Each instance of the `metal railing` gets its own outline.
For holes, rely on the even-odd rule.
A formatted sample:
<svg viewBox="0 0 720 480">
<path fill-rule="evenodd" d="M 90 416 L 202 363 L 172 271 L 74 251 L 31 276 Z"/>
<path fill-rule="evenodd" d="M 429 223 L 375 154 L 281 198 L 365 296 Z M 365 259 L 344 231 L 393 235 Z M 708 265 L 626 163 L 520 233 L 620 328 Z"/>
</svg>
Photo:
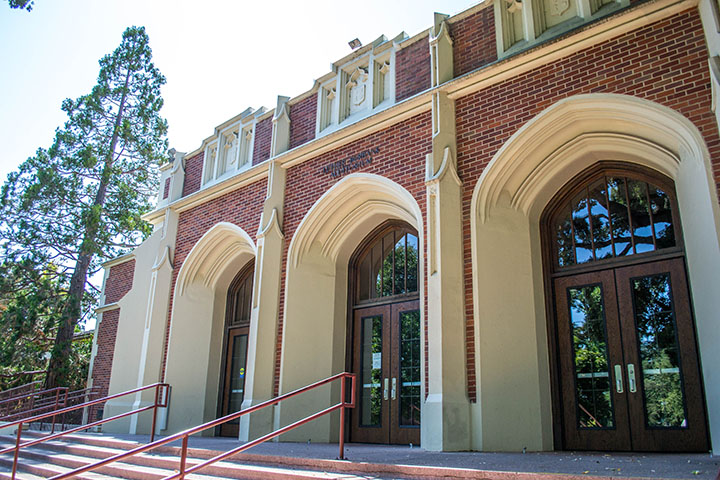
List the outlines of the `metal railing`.
<svg viewBox="0 0 720 480">
<path fill-rule="evenodd" d="M 336 410 L 340 410 L 339 458 L 344 460 L 345 408 L 355 408 L 356 386 L 356 375 L 344 372 L 258 404 L 249 408 L 228 415 L 206 423 L 113 456 L 92 464 L 52 477 L 48 480 L 61 480 L 74 477 L 101 467 L 179 440 L 182 442 L 179 468 L 176 473 L 164 478 L 163 480 L 183 479 L 188 475 L 280 435 L 311 421 Z M 295 422 L 233 449 L 187 468 L 187 460 L 188 440 L 189 436 L 220 425 L 270 406 L 275 405 L 284 400 L 330 383 L 337 380 L 341 380 L 340 393 L 340 402 Z M 351 380 L 351 401 L 347 401 L 347 380 Z"/>
<path fill-rule="evenodd" d="M 0 400 L 4 400 L 19 396 L 28 394 L 33 393 L 39 389 L 42 385 L 42 381 L 38 380 L 5 390 L 0 391 Z M 21 373 L 25 375 L 25 372 Z"/>
<path fill-rule="evenodd" d="M 11 421 L 20 415 L 24 415 L 41 412 L 50 408 L 56 410 L 67 405 L 68 387 L 55 387 L 55 388 L 32 392 L 10 398 L 0 401 L 0 421 Z"/>
<path fill-rule="evenodd" d="M 25 418 L 3 425 L 3 428 L 10 428 L 17 425 L 16 445 L 0 450 L 0 455 L 14 451 L 14 455 L 11 479 L 15 479 L 20 449 L 31 446 L 72 433 L 83 430 L 131 415 L 138 414 L 145 411 L 153 410 L 151 437 L 151 445 L 154 439 L 158 408 L 167 407 L 169 394 L 169 385 L 164 383 L 157 383 L 146 386 L 68 407 L 31 417 Z M 149 405 L 110 417 L 92 422 L 57 433 L 53 433 L 21 444 L 21 437 L 23 429 L 23 424 L 28 424 L 52 417 L 58 416 L 106 402 L 113 399 L 145 391 L 155 389 L 154 403 Z"/>
</svg>

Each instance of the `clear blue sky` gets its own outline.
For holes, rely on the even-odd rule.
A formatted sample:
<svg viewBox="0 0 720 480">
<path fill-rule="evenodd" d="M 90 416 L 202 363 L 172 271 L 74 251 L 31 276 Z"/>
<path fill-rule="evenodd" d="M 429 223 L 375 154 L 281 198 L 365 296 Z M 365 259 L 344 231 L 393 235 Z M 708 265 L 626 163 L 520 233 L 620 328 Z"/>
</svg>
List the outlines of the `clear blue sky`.
<svg viewBox="0 0 720 480">
<path fill-rule="evenodd" d="M 366 44 L 384 33 L 389 39 L 404 31 L 413 35 L 431 26 L 434 12 L 454 14 L 480 2 L 476 0 L 398 0 L 346 2 L 330 1 L 278 1 L 100 0 L 36 0 L 33 12 L 10 10 L 6 0 L 0 0 L 0 144 L 4 150 L 0 160 L 0 182 L 39 147 L 50 147 L 55 129 L 66 121 L 60 106 L 63 99 L 74 98 L 89 92 L 97 77 L 99 59 L 116 48 L 126 27 L 143 24 L 149 34 L 156 64 L 168 80 L 163 92 L 165 103 L 162 113 L 168 121 L 170 145 L 180 151 L 193 151 L 212 132 L 214 127 L 248 107 L 274 107 L 277 95 L 295 96 L 311 88 L 314 80 L 328 72 L 331 63 L 350 52 L 347 42 L 356 37 Z"/>
</svg>

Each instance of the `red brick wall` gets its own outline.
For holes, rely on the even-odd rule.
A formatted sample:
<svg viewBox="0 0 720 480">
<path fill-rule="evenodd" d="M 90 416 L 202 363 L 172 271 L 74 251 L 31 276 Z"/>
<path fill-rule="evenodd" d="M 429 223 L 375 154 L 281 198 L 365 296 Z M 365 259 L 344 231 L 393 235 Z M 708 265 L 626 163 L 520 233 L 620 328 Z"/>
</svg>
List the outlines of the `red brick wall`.
<svg viewBox="0 0 720 480">
<path fill-rule="evenodd" d="M 381 150 L 373 156 L 372 163 L 356 171 L 381 175 L 396 182 L 405 188 L 414 196 L 424 216 L 426 207 L 424 178 L 425 172 L 425 156 L 431 152 L 431 114 L 426 113 L 407 120 L 357 141 L 291 168 L 287 171 L 285 206 L 283 225 L 285 236 L 285 250 L 283 255 L 282 268 L 281 292 L 275 372 L 275 391 L 277 395 L 280 369 L 280 349 L 283 331 L 282 321 L 285 301 L 285 280 L 288 249 L 299 223 L 319 197 L 340 180 L 322 172 L 322 168 L 327 164 L 375 147 Z"/>
<path fill-rule="evenodd" d="M 711 91 L 707 62 L 707 51 L 699 16 L 696 10 L 691 10 L 579 52 L 462 98 L 456 102 L 459 173 L 464 185 L 463 201 L 466 311 L 469 391 L 474 399 L 476 386 L 473 352 L 474 348 L 470 212 L 472 192 L 484 168 L 507 139 L 523 125 L 546 108 L 564 98 L 580 94 L 603 92 L 632 95 L 659 103 L 676 110 L 693 122 L 703 135 L 710 152 L 716 181 L 720 180 L 720 139 L 711 105 Z"/>
<path fill-rule="evenodd" d="M 122 299 L 132 287 L 135 264 L 135 258 L 120 264 L 114 265 L 110 268 L 108 276 L 105 283 L 105 303 L 108 304 L 114 303 Z"/>
<path fill-rule="evenodd" d="M 185 161 L 185 171 L 183 189 L 182 195 L 183 197 L 193 193 L 199 190 L 201 186 L 202 174 L 204 159 L 204 152 L 202 152 Z"/>
<path fill-rule="evenodd" d="M 271 148 L 272 124 L 272 117 L 269 117 L 257 123 L 255 127 L 252 165 L 255 165 L 264 161 L 270 158 Z"/>
<path fill-rule="evenodd" d="M 165 181 L 163 195 L 162 199 L 167 199 L 169 194 L 170 184 L 170 180 L 172 180 L 168 177 Z"/>
<path fill-rule="evenodd" d="M 93 387 L 97 388 L 99 392 L 98 399 L 107 396 L 111 374 L 119 316 L 120 309 L 115 309 L 102 313 L 102 321 L 99 323 L 95 333 L 97 346 L 96 355 L 93 362 L 92 373 L 91 375 Z"/>
<path fill-rule="evenodd" d="M 264 179 L 233 191 L 179 214 L 173 269 L 168 317 L 168 328 L 166 329 L 164 353 L 162 366 L 163 378 L 165 374 L 165 366 L 167 358 L 167 344 L 170 327 L 171 315 L 174 298 L 174 290 L 178 273 L 189 252 L 196 243 L 211 227 L 220 222 L 230 222 L 240 227 L 253 238 L 257 232 L 267 187 L 267 180 Z"/>
<path fill-rule="evenodd" d="M 291 106 L 290 107 L 290 143 L 289 148 L 291 149 L 307 142 L 315 138 L 317 106 L 317 95 L 313 94 Z"/>
<path fill-rule="evenodd" d="M 430 52 L 429 48 L 428 37 L 426 36 L 397 52 L 395 60 L 396 80 L 396 101 L 399 102 L 431 87 L 430 66 Z"/>
<path fill-rule="evenodd" d="M 451 34 L 453 43 L 454 76 L 459 76 L 497 60 L 497 52 L 494 15 L 494 9 L 489 6 L 451 25 Z"/>
</svg>

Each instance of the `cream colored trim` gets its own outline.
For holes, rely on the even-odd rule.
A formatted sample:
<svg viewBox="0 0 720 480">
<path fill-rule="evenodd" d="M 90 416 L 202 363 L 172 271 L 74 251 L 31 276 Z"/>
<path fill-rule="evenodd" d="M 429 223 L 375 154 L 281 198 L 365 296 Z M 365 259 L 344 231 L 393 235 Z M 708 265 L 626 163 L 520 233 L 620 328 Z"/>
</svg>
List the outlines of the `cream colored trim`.
<svg viewBox="0 0 720 480">
<path fill-rule="evenodd" d="M 512 135 L 498 151 L 482 173 L 473 193 L 471 205 L 477 209 L 478 218 L 484 223 L 490 211 L 504 194 L 510 193 L 510 206 L 527 214 L 534 198 L 559 169 L 566 168 L 555 161 L 558 156 L 567 156 L 571 150 L 576 154 L 590 145 L 598 155 L 605 151 L 610 152 L 627 151 L 640 158 L 655 158 L 656 168 L 661 167 L 664 173 L 674 179 L 677 175 L 679 160 L 675 154 L 653 143 L 622 132 L 632 130 L 631 125 L 654 125 L 654 129 L 663 129 L 662 137 L 671 138 L 677 136 L 678 124 L 669 122 L 659 125 L 656 118 L 676 118 L 676 113 L 667 107 L 630 96 L 611 94 L 589 94 L 567 98 L 553 105 L 528 122 Z M 585 132 L 553 151 L 548 152 L 546 148 L 548 138 L 562 131 L 564 135 L 590 124 L 607 124 L 606 131 Z M 702 139 L 688 139 L 684 141 L 688 150 L 696 143 L 702 144 Z M 694 131 L 687 125 L 689 121 L 683 117 L 684 131 Z M 638 152 L 639 145 L 643 145 L 643 152 Z"/>
<path fill-rule="evenodd" d="M 432 31 L 432 26 L 418 33 L 411 37 L 406 38 L 401 41 L 397 42 L 396 47 L 396 52 L 397 52 L 409 46 L 410 45 L 415 43 L 430 35 Z"/>
<path fill-rule="evenodd" d="M 95 314 L 99 314 L 110 311 L 119 309 L 120 307 L 119 303 L 117 302 L 112 302 L 114 303 L 107 304 L 102 306 L 95 309 Z"/>
<path fill-rule="evenodd" d="M 198 281 L 208 288 L 212 288 L 228 262 L 239 254 L 248 251 L 254 258 L 256 254 L 256 245 L 250 236 L 239 226 L 226 222 L 221 222 L 216 224 L 201 237 L 191 249 L 182 265 L 177 279 L 176 296 L 184 295 L 186 285 Z"/>
<path fill-rule="evenodd" d="M 557 41 L 539 44 L 529 52 L 515 55 L 499 62 L 444 83 L 437 88 L 447 92 L 450 99 L 457 99 L 518 75 L 545 64 L 638 28 L 648 25 L 698 5 L 698 0 L 656 0 L 642 4 L 598 22 L 577 33 L 572 33 Z M 363 137 L 430 110 L 433 90 L 428 89 L 387 109 L 334 132 L 311 141 L 275 157 L 284 168 L 289 168 L 324 153 L 338 148 Z M 172 208 L 189 208 L 209 199 L 223 183 L 204 190 L 171 204 Z M 430 34 L 430 28 L 415 36 L 398 43 L 398 48 L 404 48 L 415 38 Z M 266 169 L 267 160 L 242 173 L 243 178 L 262 166 Z M 160 217 L 159 212 L 152 212 L 143 217 L 147 221 Z M 234 184 L 238 180 L 234 177 L 228 180 L 233 182 L 231 189 L 239 187 L 247 183 Z M 461 18 L 463 12 L 449 20 Z M 199 151 L 188 154 L 186 158 L 193 156 Z M 485 8 L 485 3 L 473 8 Z"/>
<path fill-rule="evenodd" d="M 164 214 L 165 208 L 170 208 L 179 213 L 187 210 L 242 187 L 263 179 L 268 177 L 269 162 L 265 161 L 237 173 L 237 174 L 207 188 L 203 188 L 166 206 L 143 215 L 142 219 L 153 224 L 159 221 Z"/>
<path fill-rule="evenodd" d="M 358 224 L 359 218 L 364 218 L 370 213 L 381 213 L 390 218 L 399 218 L 409 223 L 420 232 L 422 228 L 422 214 L 414 198 L 404 188 L 393 181 L 379 175 L 363 173 L 355 173 L 347 176 L 327 190 L 311 207 L 298 226 L 289 246 L 288 264 L 295 268 L 300 264 L 304 255 L 318 242 L 322 245 L 323 256 L 330 258 L 334 264 L 339 250 L 345 239 L 345 235 L 350 226 Z M 348 202 L 339 201 L 344 198 L 353 198 L 353 206 L 348 206 Z M 392 200 L 381 200 L 382 196 Z"/>
<path fill-rule="evenodd" d="M 121 264 L 131 260 L 135 258 L 135 253 L 131 252 L 115 258 L 107 261 L 101 264 L 102 267 L 108 269 L 113 266 Z M 163 210 L 165 209 L 160 209 Z"/>
<path fill-rule="evenodd" d="M 509 57 L 507 59 L 457 78 L 438 87 L 446 91 L 451 99 L 456 99 L 469 95 L 489 86 L 514 77 L 545 64 L 642 27 L 697 6 L 699 0 L 657 0 L 645 3 L 592 25 L 579 32 L 570 34 L 559 40 L 540 44 L 529 52 Z"/>
<path fill-rule="evenodd" d="M 289 168 L 324 153 L 335 149 L 407 119 L 428 111 L 431 107 L 429 93 L 428 91 L 411 98 L 407 103 L 398 104 L 405 108 L 392 107 L 370 116 L 353 124 L 295 148 L 275 158 L 283 168 Z"/>
<path fill-rule="evenodd" d="M 481 0 L 478 4 L 463 11 L 455 15 L 448 18 L 447 20 L 451 25 L 472 15 L 483 9 L 493 6 L 493 0 Z"/>
</svg>

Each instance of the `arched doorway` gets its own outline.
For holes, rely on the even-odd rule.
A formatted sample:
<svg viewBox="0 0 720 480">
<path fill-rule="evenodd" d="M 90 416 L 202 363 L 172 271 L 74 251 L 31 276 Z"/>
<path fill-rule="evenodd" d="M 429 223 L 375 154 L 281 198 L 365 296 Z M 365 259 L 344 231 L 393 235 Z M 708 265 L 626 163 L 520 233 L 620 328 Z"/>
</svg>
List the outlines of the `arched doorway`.
<svg viewBox="0 0 720 480">
<path fill-rule="evenodd" d="M 227 296 L 222 375 L 222 379 L 220 387 L 220 415 L 224 416 L 240 410 L 244 399 L 249 330 L 252 302 L 252 294 L 254 263 L 251 261 L 241 269 L 229 286 Z M 220 429 L 220 436 L 238 437 L 239 420 L 223 423 Z"/>
<path fill-rule="evenodd" d="M 420 444 L 421 364 L 421 328 L 418 290 L 419 286 L 418 273 L 419 248 L 418 233 L 410 226 L 401 222 L 386 222 L 371 233 L 361 244 L 351 258 L 349 272 L 350 324 L 349 328 L 352 371 L 358 375 L 357 407 L 352 413 L 350 434 L 352 442 L 379 443 Z"/>
<path fill-rule="evenodd" d="M 547 284 L 547 300 L 553 321 L 550 329 L 555 392 L 554 413 L 561 421 L 563 449 L 639 451 L 707 451 L 709 447 L 702 381 L 699 367 L 694 324 L 685 267 L 683 238 L 674 186 L 671 180 L 647 168 L 601 161 L 580 174 L 551 200 L 541 218 L 542 237 Z"/>
</svg>

